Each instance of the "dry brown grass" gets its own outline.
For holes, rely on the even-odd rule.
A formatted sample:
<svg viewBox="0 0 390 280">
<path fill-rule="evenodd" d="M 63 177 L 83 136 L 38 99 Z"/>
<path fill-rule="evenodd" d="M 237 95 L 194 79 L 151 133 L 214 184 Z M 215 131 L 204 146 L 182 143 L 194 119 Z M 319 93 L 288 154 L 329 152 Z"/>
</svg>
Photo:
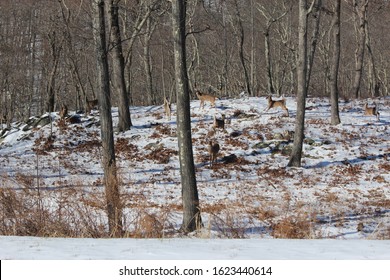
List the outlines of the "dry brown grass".
<svg viewBox="0 0 390 280">
<path fill-rule="evenodd" d="M 267 222 L 271 221 L 278 216 L 278 214 L 275 210 L 268 206 L 269 207 L 258 207 L 250 209 L 248 212 L 252 215 L 258 220 Z M 268 202 L 267 206 L 269 204 Z"/>
<path fill-rule="evenodd" d="M 83 187 L 69 186 L 63 189 L 56 189 L 54 194 L 50 191 L 31 187 L 28 180 L 22 177 L 20 189 L 8 188 L 2 185 L 0 189 L 0 235 L 38 236 L 45 237 L 102 238 L 110 237 L 108 232 L 107 221 L 105 195 L 100 188 L 89 186 L 90 192 L 85 192 Z M 125 236 L 139 238 L 160 238 L 167 237 L 175 230 L 171 221 L 171 214 L 176 211 L 181 210 L 174 206 L 163 207 L 146 203 L 146 197 L 141 197 L 136 203 L 126 204 L 126 215 L 124 215 Z M 46 204 L 44 198 L 50 196 L 54 203 Z"/>
<path fill-rule="evenodd" d="M 211 228 L 215 229 L 222 238 L 226 238 L 239 239 L 247 238 L 247 231 L 250 226 L 251 221 L 243 218 L 240 214 L 236 212 L 232 209 L 225 209 L 217 213 L 211 213 L 210 218 L 210 224 Z"/>
<path fill-rule="evenodd" d="M 324 202 L 329 203 L 335 203 L 339 201 L 339 198 L 337 194 L 333 192 L 326 192 L 322 199 L 323 199 Z"/>
<path fill-rule="evenodd" d="M 295 216 L 291 215 L 287 216 L 273 223 L 271 227 L 272 231 L 271 235 L 275 238 L 292 239 L 309 239 L 314 238 L 314 227 L 315 221 L 312 216 L 302 213 Z"/>
<path fill-rule="evenodd" d="M 125 234 L 125 237 L 138 238 L 159 238 L 170 237 L 174 229 L 174 225 L 170 222 L 171 216 L 171 211 L 169 208 L 153 210 L 146 208 L 140 207 L 135 209 L 134 210 L 135 214 L 135 218 L 130 221 L 129 228 Z"/>
<path fill-rule="evenodd" d="M 100 237 L 105 236 L 104 230 L 101 230 L 103 223 L 97 223 L 96 213 L 81 203 L 69 202 L 69 200 L 57 200 L 57 208 L 50 205 L 46 205 L 43 199 L 35 189 L 25 189 L 22 191 L 18 191 L 8 188 L 2 188 L 0 191 L 0 207 L 2 210 L 0 230 L 1 235 L 39 236 L 52 237 Z"/>
<path fill-rule="evenodd" d="M 384 240 L 390 240 L 390 225 L 382 223 L 380 223 L 374 231 L 369 238 L 369 239 Z"/>
</svg>

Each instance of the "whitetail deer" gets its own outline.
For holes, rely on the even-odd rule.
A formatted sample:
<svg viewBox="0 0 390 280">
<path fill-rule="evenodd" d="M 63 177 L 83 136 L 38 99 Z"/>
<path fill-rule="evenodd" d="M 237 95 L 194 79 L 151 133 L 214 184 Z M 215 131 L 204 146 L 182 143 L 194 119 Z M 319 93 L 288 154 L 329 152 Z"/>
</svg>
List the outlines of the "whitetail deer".
<svg viewBox="0 0 390 280">
<path fill-rule="evenodd" d="M 212 140 L 210 140 L 208 149 L 210 158 L 210 166 L 212 167 L 217 160 L 218 153 L 220 149 L 220 145 L 217 143 L 215 142 L 214 144 Z"/>
<path fill-rule="evenodd" d="M 206 101 L 209 102 L 210 102 L 211 106 L 215 107 L 215 105 L 216 97 L 208 94 L 202 93 L 200 91 L 196 91 L 196 94 L 198 98 L 200 101 L 200 108 L 203 108 Z"/>
<path fill-rule="evenodd" d="M 287 112 L 287 116 L 289 116 L 289 112 L 287 107 L 286 106 L 286 100 L 284 98 L 280 100 L 273 100 L 271 96 L 268 96 L 267 98 L 268 102 L 268 106 L 266 110 L 264 111 L 267 111 L 272 108 L 276 108 L 279 107 Z"/>
<path fill-rule="evenodd" d="M 373 107 L 369 107 L 367 103 L 366 102 L 364 109 L 364 115 L 371 116 L 376 116 L 377 120 L 379 120 L 380 113 L 378 112 L 376 104 L 375 103 Z"/>
<path fill-rule="evenodd" d="M 92 109 L 96 108 L 98 105 L 98 99 L 88 100 L 88 99 L 86 100 L 87 104 L 87 112 L 90 113 Z"/>
<path fill-rule="evenodd" d="M 68 109 L 66 105 L 62 105 L 62 106 L 59 113 L 61 121 L 62 120 L 63 120 L 67 117 L 68 113 Z"/>
<path fill-rule="evenodd" d="M 171 119 L 171 104 L 165 96 L 164 98 L 164 108 L 166 116 L 170 122 Z"/>
<path fill-rule="evenodd" d="M 221 130 L 225 131 L 225 116 L 226 115 L 222 114 L 222 118 L 221 119 L 217 119 L 215 115 L 214 114 L 213 128 L 214 130 L 218 128 L 223 129 Z"/>
</svg>

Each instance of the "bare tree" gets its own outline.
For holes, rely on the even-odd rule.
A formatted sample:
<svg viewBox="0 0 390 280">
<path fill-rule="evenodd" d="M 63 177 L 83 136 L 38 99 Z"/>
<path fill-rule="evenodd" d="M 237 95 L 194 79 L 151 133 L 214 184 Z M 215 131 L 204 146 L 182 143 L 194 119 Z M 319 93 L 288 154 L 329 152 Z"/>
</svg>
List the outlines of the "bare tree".
<svg viewBox="0 0 390 280">
<path fill-rule="evenodd" d="M 239 53 L 239 57 L 244 73 L 245 84 L 245 88 L 248 94 L 248 95 L 252 95 L 250 80 L 250 78 L 246 64 L 245 51 L 244 45 L 245 37 L 244 25 L 239 6 L 238 0 L 234 0 L 234 15 L 232 18 L 231 24 L 233 29 L 234 29 L 234 33 Z"/>
<path fill-rule="evenodd" d="M 272 25 L 276 23 L 285 16 L 291 11 L 291 7 L 288 8 L 284 7 L 285 9 L 279 12 L 279 7 L 274 7 L 272 11 L 267 11 L 264 5 L 260 5 L 258 2 L 257 9 L 259 10 L 266 20 L 266 23 L 264 29 L 264 34 L 265 56 L 266 69 L 267 75 L 267 89 L 269 94 L 275 94 L 276 90 L 274 84 L 274 76 L 281 73 L 274 73 L 272 65 L 271 48 L 271 41 L 270 37 L 271 29 Z"/>
<path fill-rule="evenodd" d="M 113 133 L 110 94 L 110 81 L 106 42 L 105 4 L 103 0 L 94 0 L 93 4 L 94 8 L 93 23 L 94 38 L 96 47 L 96 52 L 98 64 L 98 85 L 99 83 L 98 97 L 100 110 L 101 132 L 101 136 L 103 152 L 103 158 L 104 180 L 107 208 L 109 228 L 110 235 L 114 237 L 122 236 L 123 232 L 122 225 L 122 206 L 120 200 L 119 188 L 117 178 L 116 160 L 115 155 Z"/>
<path fill-rule="evenodd" d="M 312 74 L 312 70 L 313 66 L 315 53 L 317 48 L 317 43 L 319 35 L 319 30 L 320 26 L 321 16 L 322 0 L 315 0 L 313 5 L 313 9 L 311 13 L 312 19 L 313 17 L 312 26 L 312 30 L 313 29 L 311 38 L 310 39 L 310 50 L 308 56 L 307 82 L 306 87 L 309 88 L 311 78 Z"/>
<path fill-rule="evenodd" d="M 56 86 L 56 80 L 58 67 L 60 60 L 60 56 L 62 49 L 62 41 L 55 30 L 51 30 L 47 35 L 50 51 L 51 59 L 52 61 L 50 69 L 48 71 L 47 87 L 46 88 L 47 96 L 45 110 L 48 112 L 53 112 L 55 108 Z"/>
<path fill-rule="evenodd" d="M 123 132 L 129 130 L 132 124 L 131 121 L 129 106 L 129 100 L 127 91 L 126 87 L 125 74 L 125 64 L 122 47 L 122 41 L 119 23 L 119 0 L 109 0 L 109 14 L 111 25 L 110 32 L 113 50 L 114 54 L 112 59 L 113 67 L 113 79 L 112 79 L 114 88 L 119 97 L 119 110 L 118 131 Z"/>
<path fill-rule="evenodd" d="M 367 0 L 353 0 L 353 5 L 354 15 L 356 27 L 356 34 L 357 48 L 355 52 L 355 74 L 353 86 L 353 94 L 355 98 L 359 98 L 360 89 L 361 85 L 362 75 L 364 64 L 364 59 L 366 39 L 367 10 L 368 5 L 369 1 Z"/>
<path fill-rule="evenodd" d="M 190 232 L 195 230 L 201 226 L 201 218 L 199 206 L 199 200 L 195 174 L 195 169 L 193 157 L 191 129 L 189 90 L 186 60 L 186 46 L 185 41 L 186 33 L 185 29 L 186 19 L 186 0 L 172 0 L 172 19 L 174 46 L 174 54 L 175 74 L 177 101 L 177 130 L 179 150 L 180 167 L 182 190 L 183 212 L 183 221 L 181 229 L 185 232 Z"/>
<path fill-rule="evenodd" d="M 330 81 L 331 103 L 331 124 L 336 125 L 340 123 L 339 109 L 338 102 L 339 97 L 338 86 L 339 65 L 340 57 L 340 20 L 341 0 L 336 0 L 336 3 L 333 15 L 333 20 L 332 24 L 333 28 L 333 50 L 332 67 Z"/>
<path fill-rule="evenodd" d="M 127 92 L 130 99 L 130 104 L 133 100 L 134 96 L 132 93 L 132 82 L 131 75 L 133 67 L 133 52 L 138 49 L 135 47 L 136 43 L 136 39 L 143 33 L 143 29 L 146 24 L 147 20 L 151 17 L 154 10 L 161 4 L 161 0 L 151 0 L 149 1 L 133 1 L 125 2 L 126 7 L 124 13 L 125 22 L 123 35 L 125 36 L 123 47 L 125 62 L 125 71 Z M 142 98 L 143 102 L 145 100 L 144 95 Z M 131 12 L 127 11 L 130 10 Z"/>
<path fill-rule="evenodd" d="M 64 26 L 62 32 L 63 33 L 66 50 L 65 58 L 71 73 L 72 83 L 75 89 L 75 96 L 71 99 L 75 100 L 75 107 L 78 109 L 84 108 L 84 111 L 87 111 L 87 87 L 85 81 L 87 80 L 82 78 L 89 75 L 83 71 L 82 66 L 81 57 L 84 56 L 83 50 L 77 47 L 78 43 L 76 33 L 72 29 L 79 25 L 77 21 L 78 16 L 66 5 L 64 0 L 59 0 L 59 4 L 61 9 L 61 13 Z"/>
<path fill-rule="evenodd" d="M 368 22 L 365 26 L 366 40 L 366 47 L 368 52 L 369 64 L 369 73 L 368 78 L 369 87 L 372 97 L 378 97 L 380 94 L 380 87 L 381 85 L 379 81 L 374 55 L 372 47 L 370 30 L 369 27 Z"/>
<path fill-rule="evenodd" d="M 149 104 L 154 104 L 155 102 L 154 89 L 152 73 L 152 69 L 151 48 L 150 48 L 152 36 L 157 24 L 153 19 L 152 17 L 148 17 L 146 23 L 146 31 L 144 37 L 143 47 L 144 53 L 143 51 L 144 57 L 144 65 L 146 80 L 146 96 Z"/>
<path fill-rule="evenodd" d="M 309 10 L 307 7 L 307 0 L 299 0 L 299 7 L 298 46 L 297 69 L 297 113 L 295 125 L 295 131 L 294 138 L 293 147 L 288 164 L 288 166 L 299 167 L 301 166 L 301 162 L 304 134 L 305 108 L 307 92 L 307 23 L 307 19 L 308 15 L 313 7 L 315 0 L 313 0 L 312 4 Z"/>
<path fill-rule="evenodd" d="M 69 0 L 48 1 L 44 0 L 2 0 L 0 12 L 0 60 L 0 90 L 3 94 L 1 107 L 8 110 L 9 120 L 21 119 L 48 110 L 56 110 L 56 103 L 66 102 L 72 109 L 80 110 L 86 103 L 86 99 L 96 99 L 96 71 L 94 54 L 90 52 L 93 43 L 90 21 L 91 1 Z M 232 1 L 220 0 L 204 1 L 187 1 L 187 36 L 188 72 L 190 89 L 197 85 L 207 88 L 225 96 L 232 96 L 249 86 L 252 93 L 256 93 L 260 88 L 276 94 L 296 92 L 297 20 L 296 14 L 298 1 L 278 0 L 273 1 L 259 0 Z M 118 14 L 119 28 L 109 28 L 111 39 L 112 102 L 118 105 L 120 111 L 119 130 L 128 129 L 129 124 L 121 125 L 122 120 L 131 122 L 130 115 L 120 113 L 129 107 L 120 99 L 127 96 L 136 106 L 158 102 L 163 95 L 171 95 L 174 78 L 173 50 L 168 47 L 171 41 L 171 18 L 166 12 L 172 4 L 168 1 L 154 0 L 133 1 L 129 0 L 106 0 L 107 4 Z M 346 32 L 340 37 L 341 47 L 338 83 L 340 94 L 354 96 L 378 96 L 389 93 L 390 68 L 389 59 L 390 40 L 386 37 L 386 28 L 390 23 L 390 2 L 381 0 L 346 0 L 341 2 L 341 29 L 351 30 L 355 27 L 357 32 Z M 315 0 L 312 13 L 308 17 L 308 67 L 306 76 L 307 84 L 313 96 L 323 96 L 330 93 L 331 70 L 333 58 L 333 31 L 330 17 L 326 17 L 324 8 L 333 4 L 328 1 Z M 118 85 L 124 82 L 117 79 L 116 53 L 121 53 L 118 47 L 122 47 L 124 61 L 126 90 L 120 90 Z M 312 60 L 318 31 L 321 36 L 315 53 L 318 59 Z M 50 43 L 54 43 L 56 53 L 61 49 L 60 55 L 53 59 Z M 144 98 L 147 91 L 154 98 Z M 206 27 L 208 32 L 198 32 Z M 107 14 L 111 15 L 111 9 L 106 9 Z M 322 2 L 323 8 L 317 9 Z M 111 25 L 116 26 L 110 18 Z M 356 53 L 350 49 L 358 49 Z"/>
</svg>

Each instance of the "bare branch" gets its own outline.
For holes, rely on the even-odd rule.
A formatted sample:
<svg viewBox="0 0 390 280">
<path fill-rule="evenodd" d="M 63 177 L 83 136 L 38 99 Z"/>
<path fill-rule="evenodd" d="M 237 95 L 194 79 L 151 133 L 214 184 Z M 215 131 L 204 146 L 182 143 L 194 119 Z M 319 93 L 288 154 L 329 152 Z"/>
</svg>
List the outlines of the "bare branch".
<svg viewBox="0 0 390 280">
<path fill-rule="evenodd" d="M 307 11 L 307 15 L 309 15 L 312 11 L 314 7 L 316 2 L 317 2 L 317 0 L 313 0 L 310 6 L 310 7 Z"/>
<path fill-rule="evenodd" d="M 206 27 L 202 29 L 196 30 L 189 32 L 186 33 L 186 37 L 190 35 L 192 35 L 202 33 L 210 30 L 211 32 L 212 30 L 209 25 L 206 25 Z"/>
</svg>

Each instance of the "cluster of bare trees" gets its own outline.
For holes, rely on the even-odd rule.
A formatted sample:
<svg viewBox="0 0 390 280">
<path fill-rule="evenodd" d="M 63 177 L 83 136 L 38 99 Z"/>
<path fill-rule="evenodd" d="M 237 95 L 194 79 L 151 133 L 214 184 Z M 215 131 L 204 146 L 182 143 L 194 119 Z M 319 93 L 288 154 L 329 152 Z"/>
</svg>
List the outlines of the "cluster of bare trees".
<svg viewBox="0 0 390 280">
<path fill-rule="evenodd" d="M 0 109 L 2 118 L 21 119 L 47 111 L 56 111 L 64 102 L 72 110 L 84 110 L 87 99 L 96 98 L 96 61 L 93 50 L 92 1 L 72 0 L 21 0 L 17 1 L 3 0 L 0 6 L 0 93 Z M 197 88 L 206 91 L 212 91 L 220 96 L 233 96 L 243 91 L 253 95 L 275 94 L 280 95 L 297 94 L 298 18 L 298 2 L 286 0 L 269 1 L 261 0 L 192 0 L 187 3 L 186 37 L 187 43 L 187 67 L 190 90 Z M 172 8 L 169 1 L 147 0 L 139 1 L 121 0 L 114 1 L 113 10 L 105 9 L 108 16 L 106 27 L 110 34 L 107 47 L 109 57 L 114 58 L 109 70 L 114 73 L 112 102 L 116 107 L 126 103 L 126 99 L 132 104 L 146 104 L 161 103 L 164 96 L 171 100 L 174 92 L 174 83 L 173 45 L 171 33 L 171 18 Z M 389 70 L 390 40 L 385 30 L 390 22 L 389 0 L 343 0 L 340 4 L 340 60 L 338 89 L 341 96 L 348 98 L 387 95 L 389 86 Z M 334 36 L 334 17 L 336 1 L 321 1 L 308 16 L 308 51 L 307 56 L 309 61 L 308 94 L 316 96 L 329 96 L 334 78 L 333 48 Z M 132 123 L 127 122 L 121 126 L 122 131 Z M 123 112 L 123 120 L 130 118 Z"/>
<path fill-rule="evenodd" d="M 96 51 L 98 79 L 98 96 L 100 111 L 103 157 L 104 181 L 109 230 L 110 234 L 115 237 L 123 236 L 122 215 L 122 208 L 117 176 L 111 113 L 111 101 L 110 80 L 112 80 L 115 88 L 119 88 L 121 93 L 126 93 L 125 86 L 123 55 L 121 45 L 121 34 L 118 23 L 118 0 L 109 1 L 99 0 L 94 0 L 93 30 Z M 178 138 L 183 208 L 183 218 L 182 231 L 187 232 L 192 231 L 201 226 L 201 221 L 192 147 L 189 89 L 186 58 L 186 15 L 187 1 L 172 0 L 172 30 L 174 46 L 174 53 L 175 85 L 177 97 L 177 116 Z M 113 38 L 115 53 L 113 60 L 114 70 L 110 76 L 106 34 L 106 18 L 110 18 L 111 30 L 110 34 Z M 127 98 L 123 97 L 121 101 L 127 102 Z M 110 11 L 107 17 L 106 11 Z M 119 109 L 120 118 L 122 113 Z M 128 113 L 128 103 L 126 107 Z"/>
<path fill-rule="evenodd" d="M 390 3 L 385 0 L 292 1 L 288 0 L 187 0 L 105 0 L 84 1 L 80 0 L 3 0 L 0 6 L 0 116 L 2 121 L 19 120 L 39 113 L 57 111 L 64 104 L 72 110 L 87 110 L 89 100 L 99 99 L 103 149 L 103 161 L 110 231 L 115 237 L 122 234 L 121 213 L 112 130 L 111 105 L 119 106 L 119 131 L 130 130 L 131 122 L 129 105 L 162 103 L 165 98 L 171 101 L 176 95 L 179 151 L 184 209 L 183 230 L 191 231 L 201 224 L 192 151 L 189 106 L 190 94 L 197 89 L 213 92 L 221 97 L 234 96 L 244 91 L 251 95 L 297 95 L 297 113 L 294 145 L 289 166 L 300 166 L 305 113 L 305 100 L 308 95 L 331 97 L 332 111 L 332 124 L 339 124 L 338 107 L 339 94 L 345 98 L 354 98 L 387 95 L 390 83 L 389 78 L 390 37 L 385 33 L 390 21 Z"/>
</svg>

